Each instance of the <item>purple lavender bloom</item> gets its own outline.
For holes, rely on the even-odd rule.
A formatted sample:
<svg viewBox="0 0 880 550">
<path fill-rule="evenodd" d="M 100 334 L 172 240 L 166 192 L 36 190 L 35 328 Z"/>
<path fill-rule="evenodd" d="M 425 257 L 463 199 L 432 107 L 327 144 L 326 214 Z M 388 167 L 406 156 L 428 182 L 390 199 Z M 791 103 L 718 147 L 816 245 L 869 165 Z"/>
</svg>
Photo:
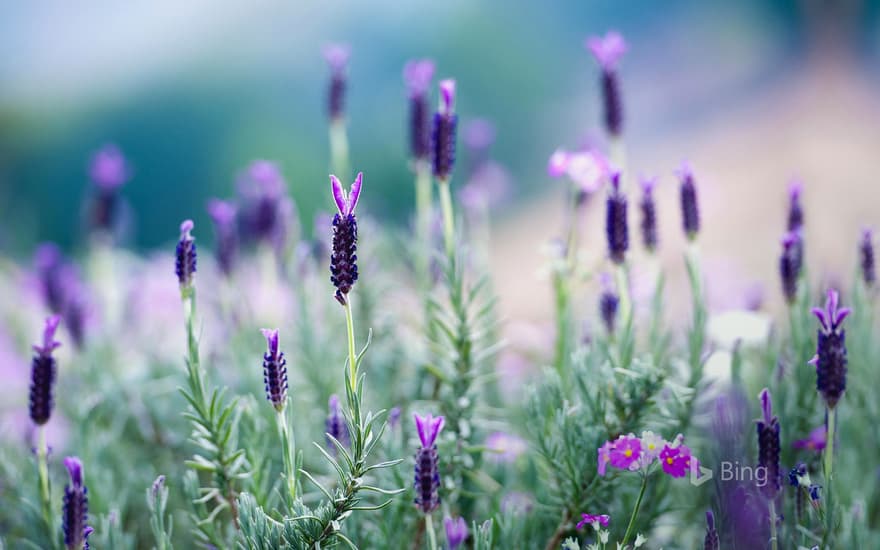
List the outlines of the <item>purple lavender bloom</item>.
<svg viewBox="0 0 880 550">
<path fill-rule="evenodd" d="M 719 550 L 720 546 L 719 536 L 715 524 L 715 519 L 713 511 L 709 509 L 706 513 L 707 528 L 704 543 L 704 550 Z"/>
<path fill-rule="evenodd" d="M 434 115 L 432 139 L 433 153 L 433 173 L 436 178 L 442 181 L 448 181 L 455 162 L 455 147 L 457 120 L 457 116 L 454 111 L 456 84 L 454 79 L 447 79 L 440 82 L 440 104 L 438 112 Z"/>
<path fill-rule="evenodd" d="M 388 419 L 389 427 L 393 430 L 399 425 L 401 414 L 401 409 L 398 405 L 389 410 Z"/>
<path fill-rule="evenodd" d="M 328 115 L 332 121 L 341 120 L 344 115 L 345 99 L 347 80 L 346 71 L 351 52 L 349 44 L 329 44 L 323 48 L 323 55 L 329 66 L 331 71 L 330 83 L 328 88 L 327 103 Z"/>
<path fill-rule="evenodd" d="M 837 291 L 832 289 L 828 291 L 825 309 L 813 308 L 812 312 L 817 318 L 821 326 L 817 333 L 817 353 L 809 363 L 816 367 L 817 379 L 817 389 L 825 401 L 829 409 L 833 409 L 846 389 L 847 359 L 847 352 L 845 340 L 845 331 L 841 326 L 843 321 L 851 311 L 849 307 L 839 308 L 839 296 Z"/>
<path fill-rule="evenodd" d="M 766 471 L 766 482 L 761 488 L 765 496 L 769 499 L 775 498 L 781 488 L 780 451 L 780 426 L 777 417 L 772 415 L 772 402 L 769 390 L 765 388 L 759 395 L 761 402 L 763 418 L 757 421 L 758 451 L 758 464 Z"/>
<path fill-rule="evenodd" d="M 586 40 L 585 45 L 591 52 L 602 69 L 601 86 L 603 98 L 605 123 L 607 131 L 613 136 L 618 136 L 622 133 L 623 113 L 619 81 L 617 73 L 617 67 L 619 60 L 626 51 L 627 46 L 622 36 L 614 31 L 608 31 L 604 37 L 594 36 Z"/>
<path fill-rule="evenodd" d="M 444 424 L 444 416 L 435 417 L 430 414 L 423 416 L 413 414 L 421 445 L 415 456 L 415 465 L 414 486 L 416 495 L 414 501 L 417 508 L 425 514 L 429 514 L 439 506 L 440 502 L 439 492 L 440 482 L 437 447 L 435 443 L 437 437 Z"/>
<path fill-rule="evenodd" d="M 428 100 L 428 92 L 434 75 L 435 67 L 434 62 L 429 59 L 410 60 L 405 66 L 403 74 L 408 91 L 410 103 L 410 151 L 413 159 L 419 160 L 427 159 L 431 151 L 431 141 L 429 120 L 430 116 Z"/>
<path fill-rule="evenodd" d="M 485 445 L 489 452 L 487 456 L 492 462 L 510 464 L 516 461 L 518 457 L 527 451 L 528 447 L 527 442 L 520 437 L 516 435 L 498 431 L 500 432 L 494 432 L 487 437 Z"/>
<path fill-rule="evenodd" d="M 601 318 L 608 334 L 614 334 L 616 323 L 616 317 L 619 305 L 619 298 L 614 291 L 611 277 L 607 273 L 603 273 L 600 278 L 602 289 L 599 300 L 599 309 Z"/>
<path fill-rule="evenodd" d="M 628 245 L 627 199 L 620 187 L 620 172 L 615 171 L 611 175 L 610 180 L 611 184 L 606 202 L 606 235 L 610 258 L 617 265 L 623 264 Z"/>
<path fill-rule="evenodd" d="M 85 286 L 72 266 L 68 265 L 63 268 L 61 275 L 61 283 L 64 289 L 65 299 L 62 310 L 62 316 L 68 332 L 76 348 L 81 350 L 85 341 L 85 327 L 88 314 L 88 309 Z"/>
<path fill-rule="evenodd" d="M 700 226 L 700 220 L 698 207 L 697 194 L 692 169 L 688 163 L 683 163 L 677 174 L 680 180 L 680 199 L 684 232 L 689 240 L 694 240 L 699 232 Z"/>
<path fill-rule="evenodd" d="M 284 198 L 286 184 L 279 168 L 274 162 L 263 160 L 258 160 L 251 163 L 239 179 L 237 186 L 240 203 L 238 214 L 239 222 L 243 235 L 248 242 L 264 242 L 274 245 L 281 231 L 282 219 L 281 205 Z"/>
<path fill-rule="evenodd" d="M 65 300 L 64 286 L 61 281 L 61 274 L 65 264 L 61 251 L 56 244 L 49 242 L 39 245 L 34 256 L 34 262 L 35 270 L 39 279 L 41 290 L 49 310 L 56 313 L 62 311 Z"/>
<path fill-rule="evenodd" d="M 653 192 L 657 182 L 657 177 L 642 177 L 640 180 L 640 186 L 642 190 L 642 197 L 639 205 L 641 213 L 641 221 L 640 225 L 643 245 L 647 251 L 652 253 L 656 250 L 658 243 L 658 238 L 656 208 Z"/>
<path fill-rule="evenodd" d="M 798 231 L 802 229 L 804 222 L 804 215 L 801 202 L 801 198 L 803 189 L 803 184 L 799 180 L 795 180 L 790 183 L 788 191 L 789 193 L 789 207 L 787 219 L 787 229 L 789 232 Z"/>
<path fill-rule="evenodd" d="M 233 271 L 238 249 L 238 235 L 236 227 L 237 211 L 236 207 L 233 203 L 212 198 L 208 203 L 207 210 L 213 222 L 216 240 L 216 252 L 218 265 L 221 271 L 225 276 L 230 277 Z"/>
<path fill-rule="evenodd" d="M 461 546 L 468 538 L 469 532 L 467 524 L 464 518 L 458 517 L 454 519 L 448 516 L 444 518 L 444 526 L 449 550 L 455 550 Z"/>
<path fill-rule="evenodd" d="M 489 149 L 495 140 L 496 132 L 494 125 L 488 119 L 478 118 L 470 121 L 464 126 L 463 133 L 464 142 L 468 150 L 471 161 L 471 171 L 476 173 L 488 160 L 488 155 Z"/>
<path fill-rule="evenodd" d="M 197 263 L 196 246 L 193 238 L 191 232 L 194 227 L 192 220 L 186 220 L 181 223 L 180 230 L 181 234 L 176 249 L 176 273 L 181 289 L 186 289 L 192 287 L 193 277 L 196 271 Z"/>
<path fill-rule="evenodd" d="M 335 298 L 343 305 L 347 304 L 346 296 L 349 292 L 358 278 L 358 271 L 356 251 L 357 247 L 357 220 L 354 212 L 358 201 L 363 179 L 363 174 L 359 172 L 348 193 L 344 190 L 338 178 L 334 174 L 330 176 L 332 191 L 338 210 L 333 219 L 333 230 L 332 249 L 330 262 L 331 282 L 336 288 Z"/>
<path fill-rule="evenodd" d="M 873 239 L 873 231 L 867 228 L 863 230 L 859 248 L 860 265 L 863 280 L 866 286 L 873 287 L 876 282 L 876 274 Z"/>
<path fill-rule="evenodd" d="M 279 351 L 279 335 L 277 329 L 260 329 L 267 342 L 267 351 L 263 357 L 263 363 L 264 381 L 267 398 L 278 412 L 282 411 L 286 403 L 288 384 L 285 354 Z"/>
<path fill-rule="evenodd" d="M 342 413 L 338 396 L 334 394 L 329 399 L 328 405 L 329 413 L 326 422 L 326 430 L 328 446 L 331 453 L 335 456 L 337 449 L 333 441 L 334 439 L 346 448 L 350 445 L 350 438 L 347 423 Z"/>
<path fill-rule="evenodd" d="M 798 283 L 802 268 L 802 257 L 801 253 L 802 247 L 801 243 L 802 239 L 799 231 L 791 231 L 784 236 L 782 240 L 783 250 L 779 262 L 780 277 L 784 296 L 789 304 L 794 304 L 797 297 Z"/>
<path fill-rule="evenodd" d="M 94 184 L 96 193 L 91 212 L 91 219 L 93 227 L 104 230 L 110 230 L 116 225 L 119 205 L 118 189 L 130 179 L 130 169 L 124 156 L 116 145 L 110 144 L 104 146 L 93 155 L 89 169 L 90 178 Z"/>
<path fill-rule="evenodd" d="M 55 340 L 55 334 L 60 321 L 60 315 L 54 315 L 46 319 L 42 345 L 34 345 L 33 349 L 35 353 L 32 362 L 31 382 L 29 396 L 29 409 L 30 417 L 36 425 L 44 425 L 50 418 L 54 403 L 53 389 L 57 376 L 57 362 L 51 353 L 62 344 Z"/>
<path fill-rule="evenodd" d="M 83 465 L 78 457 L 66 457 L 63 462 L 69 473 L 71 480 L 65 488 L 63 501 L 62 524 L 65 545 L 68 550 L 81 550 L 88 547 L 87 539 L 92 530 L 87 524 L 88 518 L 88 506 L 87 489 L 83 482 Z"/>
</svg>

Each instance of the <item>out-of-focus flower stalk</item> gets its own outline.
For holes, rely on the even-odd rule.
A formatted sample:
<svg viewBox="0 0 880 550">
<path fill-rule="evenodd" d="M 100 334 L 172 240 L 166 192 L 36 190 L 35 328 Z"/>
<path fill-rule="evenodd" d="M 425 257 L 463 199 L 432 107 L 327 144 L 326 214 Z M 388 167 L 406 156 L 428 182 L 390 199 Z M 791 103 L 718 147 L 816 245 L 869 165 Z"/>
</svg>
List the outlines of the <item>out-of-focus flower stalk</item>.
<svg viewBox="0 0 880 550">
<path fill-rule="evenodd" d="M 433 174 L 438 183 L 438 190 L 443 220 L 445 249 L 449 260 L 454 259 L 455 247 L 454 236 L 455 238 L 454 214 L 450 188 L 451 173 L 455 160 L 455 144 L 456 138 L 457 116 L 454 111 L 456 83 L 452 78 L 440 82 L 440 107 L 434 117 L 432 135 L 433 161 Z"/>
<path fill-rule="evenodd" d="M 345 44 L 330 44 L 325 47 L 323 53 L 331 72 L 327 100 L 328 115 L 330 120 L 329 127 L 329 138 L 331 153 L 331 166 L 334 173 L 346 178 L 349 174 L 349 152 L 346 121 L 344 116 L 345 98 L 347 83 L 347 67 L 350 54 L 350 47 Z"/>
<path fill-rule="evenodd" d="M 347 133 L 346 119 L 340 118 L 331 121 L 329 128 L 329 137 L 331 153 L 331 164 L 333 173 L 338 174 L 346 175 L 350 173 L 349 164 L 349 149 Z"/>
<path fill-rule="evenodd" d="M 429 162 L 425 160 L 418 160 L 414 162 L 416 205 L 416 227 L 418 243 L 417 248 L 417 269 L 420 282 L 425 289 L 429 288 L 431 284 L 430 264 L 431 252 L 431 216 L 433 207 L 431 167 Z"/>
</svg>

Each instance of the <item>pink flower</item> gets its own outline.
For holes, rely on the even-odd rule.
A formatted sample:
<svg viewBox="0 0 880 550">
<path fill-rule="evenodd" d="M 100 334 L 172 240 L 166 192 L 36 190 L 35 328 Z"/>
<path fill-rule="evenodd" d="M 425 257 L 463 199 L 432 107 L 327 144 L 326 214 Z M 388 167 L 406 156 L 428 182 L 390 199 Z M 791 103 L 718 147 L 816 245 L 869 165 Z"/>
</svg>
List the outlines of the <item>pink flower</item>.
<svg viewBox="0 0 880 550">
<path fill-rule="evenodd" d="M 562 149 L 556 149 L 550 157 L 547 170 L 549 175 L 554 178 L 558 178 L 565 174 L 569 164 L 570 153 Z"/>
<path fill-rule="evenodd" d="M 610 524 L 610 516 L 604 514 L 600 515 L 594 515 L 583 513 L 582 516 L 582 520 L 577 523 L 576 528 L 580 529 L 587 525 L 592 525 L 595 530 L 599 530 L 599 526 L 606 527 Z"/>
<path fill-rule="evenodd" d="M 621 436 L 614 442 L 613 447 L 610 453 L 610 464 L 617 468 L 624 469 L 628 469 L 632 464 L 637 462 L 641 454 L 641 440 L 631 434 L 627 436 Z"/>
<path fill-rule="evenodd" d="M 663 471 L 669 475 L 676 478 L 684 477 L 691 467 L 692 461 L 696 467 L 696 458 L 693 457 L 689 448 L 685 445 L 673 446 L 667 444 L 659 454 L 659 458 Z"/>
<path fill-rule="evenodd" d="M 598 458 L 597 462 L 598 466 L 598 473 L 601 477 L 605 475 L 607 466 L 611 459 L 611 452 L 613 448 L 613 444 L 609 441 L 606 441 L 604 445 L 598 449 Z"/>
<path fill-rule="evenodd" d="M 603 70 L 609 72 L 614 70 L 620 58 L 627 50 L 627 45 L 621 34 L 615 31 L 608 31 L 604 37 L 600 36 L 592 36 L 586 40 L 585 45 L 593 55 Z"/>
<path fill-rule="evenodd" d="M 821 426 L 812 430 L 807 438 L 795 441 L 792 446 L 796 449 L 806 449 L 816 451 L 821 451 L 825 449 L 827 441 L 827 434 L 825 426 Z"/>
</svg>

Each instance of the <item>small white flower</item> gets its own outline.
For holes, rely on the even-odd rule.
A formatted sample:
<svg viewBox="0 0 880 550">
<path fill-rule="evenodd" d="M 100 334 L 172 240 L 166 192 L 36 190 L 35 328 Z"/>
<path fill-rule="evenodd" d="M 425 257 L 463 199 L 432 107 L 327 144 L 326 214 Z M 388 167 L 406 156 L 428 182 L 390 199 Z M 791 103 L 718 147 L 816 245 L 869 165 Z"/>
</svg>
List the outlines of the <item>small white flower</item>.
<svg viewBox="0 0 880 550">
<path fill-rule="evenodd" d="M 603 530 L 599 531 L 599 540 L 603 545 L 607 543 L 609 539 L 610 532 L 606 530 Z"/>
<path fill-rule="evenodd" d="M 647 538 L 640 533 L 638 533 L 634 545 L 635 548 L 639 548 L 647 542 Z"/>
</svg>

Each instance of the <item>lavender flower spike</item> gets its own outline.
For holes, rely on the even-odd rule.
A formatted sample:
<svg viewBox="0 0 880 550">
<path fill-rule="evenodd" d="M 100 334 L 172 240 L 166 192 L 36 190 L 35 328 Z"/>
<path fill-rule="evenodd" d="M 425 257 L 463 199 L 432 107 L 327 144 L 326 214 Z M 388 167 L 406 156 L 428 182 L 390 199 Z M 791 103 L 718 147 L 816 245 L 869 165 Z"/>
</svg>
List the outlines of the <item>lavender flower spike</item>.
<svg viewBox="0 0 880 550">
<path fill-rule="evenodd" d="M 196 269 L 196 246 L 193 238 L 191 232 L 194 227 L 192 220 L 186 220 L 181 223 L 180 229 L 181 235 L 176 248 L 176 274 L 182 291 L 191 287 Z"/>
<path fill-rule="evenodd" d="M 454 111 L 456 81 L 452 79 L 440 81 L 440 104 L 438 112 L 434 115 L 432 139 L 433 153 L 433 174 L 439 181 L 448 181 L 455 162 L 455 147 L 457 120 L 457 116 Z"/>
<path fill-rule="evenodd" d="M 797 296 L 798 283 L 802 269 L 801 242 L 800 231 L 791 231 L 784 236 L 782 240 L 783 251 L 780 257 L 779 264 L 780 277 L 782 284 L 783 293 L 788 304 L 793 304 Z"/>
<path fill-rule="evenodd" d="M 720 546 L 719 536 L 715 524 L 715 519 L 713 511 L 709 509 L 706 513 L 707 528 L 704 543 L 704 550 L 719 550 Z"/>
<path fill-rule="evenodd" d="M 833 409 L 846 389 L 847 361 L 847 352 L 845 340 L 845 331 L 841 326 L 843 321 L 851 311 L 849 307 L 839 308 L 839 293 L 833 289 L 828 291 L 828 296 L 824 309 L 813 308 L 812 312 L 818 319 L 821 327 L 817 332 L 817 354 L 809 363 L 816 367 L 817 379 L 817 389 L 825 401 L 829 409 Z"/>
<path fill-rule="evenodd" d="M 859 248 L 860 266 L 863 280 L 866 286 L 870 288 L 874 286 L 876 282 L 876 275 L 875 258 L 873 240 L 873 231 L 868 228 L 863 230 Z"/>
<path fill-rule="evenodd" d="M 334 439 L 346 448 L 350 443 L 350 438 L 347 424 L 341 411 L 340 402 L 338 396 L 334 394 L 329 399 L 328 405 L 329 413 L 326 422 L 326 431 L 329 451 L 335 456 L 337 451 L 336 446 L 333 441 Z"/>
<path fill-rule="evenodd" d="M 447 516 L 444 520 L 444 526 L 449 550 L 457 550 L 466 540 L 469 533 L 467 524 L 464 518 L 460 517 L 453 519 Z"/>
<path fill-rule="evenodd" d="M 87 490 L 83 482 L 83 468 L 80 459 L 76 457 L 66 457 L 63 462 L 70 475 L 71 481 L 65 488 L 63 501 L 62 524 L 65 545 L 68 550 L 81 550 L 88 547 L 87 537 L 93 530 L 87 525 L 88 517 L 88 505 Z"/>
<path fill-rule="evenodd" d="M 212 220 L 215 232 L 217 262 L 222 273 L 228 277 L 232 275 L 238 247 L 238 235 L 236 226 L 237 216 L 237 208 L 233 203 L 212 198 L 208 203 L 207 208 L 208 213 Z"/>
<path fill-rule="evenodd" d="M 798 231 L 802 229 L 804 222 L 804 216 L 801 199 L 803 188 L 803 183 L 799 180 L 793 180 L 790 184 L 788 189 L 789 197 L 789 207 L 787 219 L 787 227 L 788 231 Z"/>
<path fill-rule="evenodd" d="M 46 319 L 42 345 L 34 345 L 33 349 L 35 353 L 32 362 L 31 382 L 29 396 L 29 409 L 30 417 L 36 425 L 44 425 L 50 418 L 54 402 L 53 390 L 57 375 L 57 362 L 51 353 L 62 344 L 55 340 L 55 333 L 61 319 L 59 315 L 54 315 Z"/>
<path fill-rule="evenodd" d="M 268 351 L 263 355 L 263 363 L 264 381 L 267 398 L 278 412 L 282 412 L 286 403 L 288 384 L 285 354 L 279 351 L 279 335 L 277 329 L 261 329 L 262 334 L 266 338 Z"/>
<path fill-rule="evenodd" d="M 616 171 L 611 174 L 611 186 L 606 202 L 606 233 L 610 259 L 616 264 L 623 264 L 629 244 L 627 214 L 627 199 L 620 187 L 621 173 Z"/>
<path fill-rule="evenodd" d="M 680 180 L 680 199 L 682 214 L 683 228 L 685 233 L 689 240 L 694 240 L 699 232 L 700 226 L 700 221 L 695 183 L 692 170 L 688 163 L 683 163 L 677 174 Z"/>
<path fill-rule="evenodd" d="M 404 67 L 404 78 L 408 91 L 410 103 L 410 150 L 412 158 L 416 160 L 427 159 L 431 152 L 430 117 L 428 99 L 428 92 L 434 75 L 435 67 L 434 62 L 429 59 L 410 60 Z"/>
<path fill-rule="evenodd" d="M 652 253 L 656 251 L 658 243 L 656 204 L 654 198 L 653 191 L 657 183 L 657 177 L 643 177 L 640 180 L 640 186 L 642 190 L 642 197 L 640 203 L 641 219 L 640 226 L 643 245 L 648 252 Z"/>
<path fill-rule="evenodd" d="M 415 468 L 414 483 L 416 496 L 414 501 L 417 508 L 425 514 L 429 514 L 439 506 L 440 500 L 439 494 L 440 478 L 438 464 L 438 454 L 435 442 L 438 435 L 444 424 L 444 416 L 434 417 L 430 414 L 423 416 L 413 414 L 417 428 L 421 445 L 415 456 Z"/>
<path fill-rule="evenodd" d="M 605 124 L 609 135 L 618 136 L 622 133 L 623 113 L 619 81 L 617 73 L 617 67 L 619 60 L 626 51 L 627 46 L 622 36 L 614 31 L 608 31 L 604 37 L 595 36 L 588 39 L 585 45 L 591 52 L 602 69 L 601 85 L 604 107 Z"/>
<path fill-rule="evenodd" d="M 341 183 L 337 177 L 331 174 L 330 178 L 333 196 L 338 210 L 332 221 L 333 229 L 332 248 L 330 264 L 331 282 L 336 288 L 335 298 L 342 306 L 347 304 L 347 295 L 358 278 L 358 271 L 356 251 L 357 247 L 357 220 L 354 212 L 358 201 L 363 179 L 363 174 L 359 172 L 348 193 L 344 190 Z"/>
<path fill-rule="evenodd" d="M 327 102 L 328 114 L 332 121 L 341 120 L 344 115 L 346 80 L 346 70 L 350 54 L 350 47 L 346 44 L 329 44 L 323 48 L 323 55 L 329 66 L 331 71 L 331 78 L 328 91 Z"/>
<path fill-rule="evenodd" d="M 93 155 L 89 168 L 89 176 L 95 187 L 96 195 L 93 200 L 90 211 L 91 223 L 96 229 L 110 231 L 116 225 L 120 201 L 118 190 L 130 177 L 130 169 L 125 158 L 117 145 L 109 144 L 104 146 Z"/>
<path fill-rule="evenodd" d="M 765 388 L 759 395 L 762 411 L 762 419 L 757 422 L 758 450 L 758 464 L 766 471 L 766 482 L 761 488 L 768 500 L 775 498 L 781 488 L 780 451 L 780 428 L 777 417 L 772 415 L 772 402 L 769 390 Z"/>
<path fill-rule="evenodd" d="M 612 279 L 606 272 L 601 275 L 602 291 L 599 304 L 600 314 L 608 334 L 613 334 L 615 330 L 616 320 L 619 304 L 619 298 L 613 289 Z"/>
</svg>

